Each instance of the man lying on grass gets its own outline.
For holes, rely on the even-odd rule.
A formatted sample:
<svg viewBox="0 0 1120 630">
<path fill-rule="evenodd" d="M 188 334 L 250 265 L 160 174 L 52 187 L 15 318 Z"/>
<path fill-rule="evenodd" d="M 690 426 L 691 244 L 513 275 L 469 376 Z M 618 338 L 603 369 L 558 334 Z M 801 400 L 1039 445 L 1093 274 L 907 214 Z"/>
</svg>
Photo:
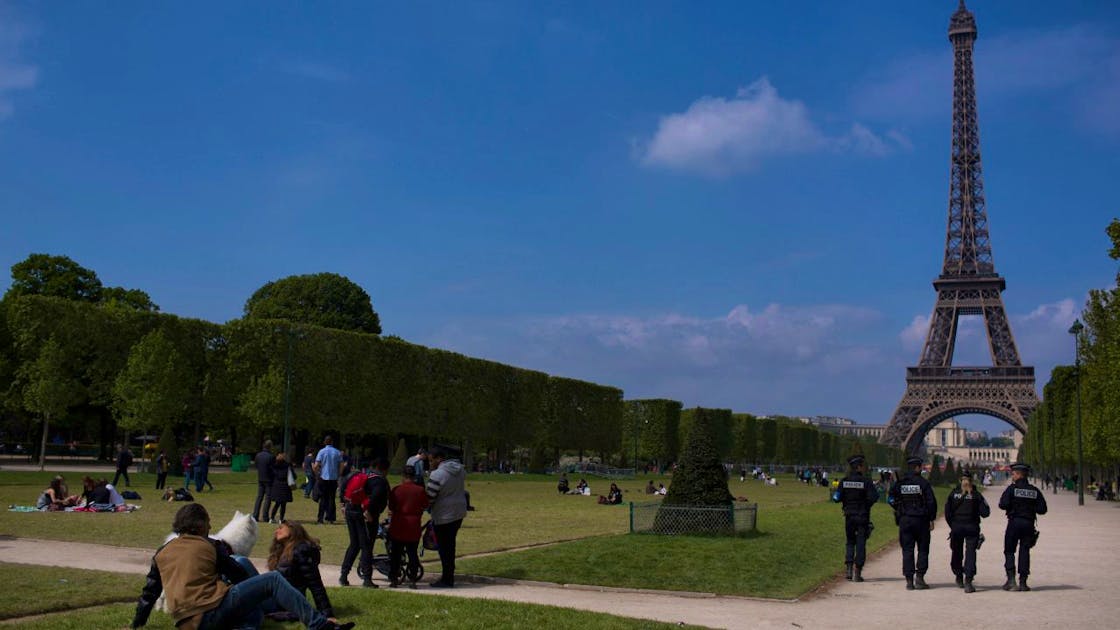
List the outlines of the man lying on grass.
<svg viewBox="0 0 1120 630">
<path fill-rule="evenodd" d="M 206 510 L 200 503 L 191 503 L 179 509 L 173 523 L 173 531 L 180 535 L 156 550 L 132 623 L 133 629 L 144 626 L 161 592 L 166 591 L 167 608 L 179 630 L 202 630 L 226 628 L 259 628 L 263 619 L 262 604 L 271 599 L 281 609 L 295 613 L 306 627 L 316 630 L 348 630 L 354 623 L 339 624 L 335 619 L 326 617 L 311 606 L 304 595 L 298 592 L 276 571 L 252 577 L 232 558 L 224 542 L 209 539 L 210 519 Z"/>
</svg>

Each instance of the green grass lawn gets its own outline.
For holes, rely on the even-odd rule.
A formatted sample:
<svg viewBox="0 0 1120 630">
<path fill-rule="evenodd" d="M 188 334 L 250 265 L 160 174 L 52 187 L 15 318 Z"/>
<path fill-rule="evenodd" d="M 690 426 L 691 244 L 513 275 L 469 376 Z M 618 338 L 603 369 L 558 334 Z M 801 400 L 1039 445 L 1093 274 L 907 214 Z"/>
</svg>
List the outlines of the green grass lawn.
<svg viewBox="0 0 1120 630">
<path fill-rule="evenodd" d="M 423 594 L 355 589 L 329 589 L 332 603 L 340 619 L 357 622 L 358 627 L 428 630 L 437 627 L 485 630 L 504 627 L 532 627 L 579 630 L 628 630 L 673 628 L 677 625 L 546 606 Z M 19 627 L 31 629 L 61 629 L 84 630 L 128 627 L 135 609 L 135 603 L 119 603 L 83 610 L 74 609 L 106 602 L 135 601 L 143 582 L 143 577 L 91 571 L 0 563 L 0 570 L 6 575 L 20 574 L 21 586 L 0 595 L 0 620 L 47 612 L 59 612 L 39 618 L 19 621 Z M 153 612 L 147 628 L 173 630 L 171 619 L 162 613 Z M 263 627 L 273 629 L 296 628 L 298 624 L 278 624 L 269 622 Z"/>
<path fill-rule="evenodd" d="M 840 505 L 828 502 L 825 490 L 794 483 L 787 484 L 780 507 L 767 509 L 765 487 L 755 490 L 759 499 L 758 533 L 744 537 L 726 538 L 621 534 L 576 541 L 542 548 L 461 560 L 457 567 L 464 572 L 490 576 L 561 583 L 576 583 L 635 588 L 695 591 L 773 598 L 797 598 L 839 574 L 843 568 L 845 537 Z M 877 527 L 868 542 L 869 554 L 898 541 L 892 510 L 882 501 L 873 508 L 872 519 Z M 940 506 L 944 503 L 950 487 L 934 488 Z M 934 538 L 943 537 L 948 527 L 939 519 Z M 818 501 L 798 503 L 797 497 L 817 496 Z"/>
<path fill-rule="evenodd" d="M 605 494 L 610 482 L 590 477 L 593 497 L 557 495 L 555 476 L 480 474 L 468 476 L 467 486 L 476 511 L 469 513 L 458 538 L 460 556 L 560 541 L 628 532 L 628 512 L 625 507 L 597 505 L 597 494 Z M 0 512 L 0 534 L 155 549 L 169 532 L 172 519 L 180 504 L 161 502 L 154 487 L 154 474 L 133 474 L 131 487 L 142 494 L 141 510 L 128 514 L 30 513 Z M 251 511 L 257 486 L 254 473 L 219 473 L 211 476 L 217 491 L 195 493 L 196 499 L 209 509 L 215 530 L 225 524 L 236 510 Z M 733 494 L 759 502 L 763 513 L 781 507 L 827 501 L 827 490 L 808 487 L 784 477 L 778 487 L 767 486 L 755 481 L 740 483 L 736 476 L 729 485 Z M 53 474 L 0 471 L 0 506 L 33 503 Z M 348 542 L 345 526 L 311 526 L 312 534 L 322 540 L 324 562 L 338 564 Z M 642 502 L 652 499 L 642 491 L 648 479 L 669 484 L 668 477 L 645 477 L 620 483 L 626 501 Z M 288 506 L 288 518 L 314 523 L 317 506 L 297 492 L 295 501 Z M 263 523 L 254 556 L 267 556 L 268 541 L 274 526 Z M 80 486 L 81 473 L 66 474 L 71 493 Z"/>
<path fill-rule="evenodd" d="M 485 575 L 563 583 L 577 583 L 639 588 L 694 591 L 776 598 L 795 598 L 837 574 L 843 567 L 844 542 L 843 519 L 838 506 L 829 502 L 759 511 L 758 534 L 742 537 L 671 537 L 646 534 L 625 534 L 577 541 L 549 547 L 463 560 L 458 565 L 460 571 Z M 895 541 L 896 531 L 889 508 L 879 503 L 872 513 L 877 527 L 867 546 L 869 553 Z"/>
</svg>

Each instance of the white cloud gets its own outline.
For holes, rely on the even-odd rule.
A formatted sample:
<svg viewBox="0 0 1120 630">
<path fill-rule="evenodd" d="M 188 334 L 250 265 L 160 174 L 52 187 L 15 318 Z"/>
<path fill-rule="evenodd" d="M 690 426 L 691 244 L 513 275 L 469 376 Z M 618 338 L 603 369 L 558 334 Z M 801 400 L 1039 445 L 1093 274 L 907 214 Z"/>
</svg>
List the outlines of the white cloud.
<svg viewBox="0 0 1120 630">
<path fill-rule="evenodd" d="M 859 340 L 875 329 L 882 316 L 870 309 L 844 305 L 795 306 L 772 304 L 757 309 L 740 304 L 721 317 L 704 317 L 675 313 L 645 316 L 581 314 L 471 325 L 467 334 L 457 326 L 423 342 L 534 369 L 623 387 L 629 397 L 670 396 L 694 405 L 725 406 L 743 410 L 795 413 L 857 408 L 868 392 L 845 389 L 851 374 L 877 370 L 886 364 L 878 350 Z"/>
<path fill-rule="evenodd" d="M 30 36 L 29 30 L 5 11 L 0 10 L 0 121 L 14 112 L 13 93 L 32 88 L 37 84 L 39 72 L 37 67 L 22 60 L 21 51 L 24 43 Z"/>
<path fill-rule="evenodd" d="M 930 317 L 923 315 L 916 315 L 908 326 L 899 333 L 899 337 L 905 350 L 916 351 L 923 349 L 929 327 Z"/>
<path fill-rule="evenodd" d="M 733 98 L 705 96 L 692 103 L 685 112 L 661 116 L 657 131 L 640 152 L 642 164 L 717 176 L 752 170 L 767 158 L 823 151 L 836 151 L 878 156 L 887 154 L 903 145 L 896 139 L 879 137 L 865 126 L 855 123 L 848 133 L 832 137 L 822 132 L 812 120 L 807 107 L 800 101 L 783 99 L 765 76 L 739 90 Z"/>
<path fill-rule="evenodd" d="M 1049 30 L 1021 30 L 993 37 L 980 36 L 975 45 L 974 62 L 979 104 L 982 116 L 988 106 L 1029 93 L 1052 92 L 1075 112 L 1081 114 L 1078 118 L 1093 128 L 1120 131 L 1120 118 L 1116 114 L 1120 99 L 1120 40 L 1093 25 L 1076 25 Z M 913 54 L 891 63 L 863 82 L 853 94 L 853 107 L 858 116 L 879 120 L 922 120 L 937 116 L 949 117 L 951 109 L 953 58 L 948 42 L 943 47 Z"/>
</svg>

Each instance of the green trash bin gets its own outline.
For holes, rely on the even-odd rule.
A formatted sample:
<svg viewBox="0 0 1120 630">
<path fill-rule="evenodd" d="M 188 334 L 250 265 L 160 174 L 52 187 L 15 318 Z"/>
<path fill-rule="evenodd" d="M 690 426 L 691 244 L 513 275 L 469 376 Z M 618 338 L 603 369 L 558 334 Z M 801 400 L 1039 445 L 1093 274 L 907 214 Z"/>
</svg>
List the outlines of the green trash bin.
<svg viewBox="0 0 1120 630">
<path fill-rule="evenodd" d="M 245 472 L 249 469 L 250 458 L 248 454 L 238 454 L 233 456 L 231 463 L 231 472 Z"/>
</svg>

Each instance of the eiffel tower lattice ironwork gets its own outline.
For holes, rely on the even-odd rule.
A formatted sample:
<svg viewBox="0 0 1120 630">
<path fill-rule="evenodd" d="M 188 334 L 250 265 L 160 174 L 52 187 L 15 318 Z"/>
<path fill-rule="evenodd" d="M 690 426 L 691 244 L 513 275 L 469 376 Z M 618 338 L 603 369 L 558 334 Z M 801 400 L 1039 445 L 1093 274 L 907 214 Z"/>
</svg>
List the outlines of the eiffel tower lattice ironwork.
<svg viewBox="0 0 1120 630">
<path fill-rule="evenodd" d="M 925 434 L 938 422 L 960 414 L 981 414 L 996 417 L 1025 433 L 1027 417 L 1038 405 L 1033 367 L 1022 366 L 1001 296 L 1006 281 L 996 273 L 992 256 L 983 189 L 972 52 L 977 33 L 975 19 L 962 2 L 951 18 L 948 34 L 954 53 L 953 126 L 947 238 L 941 275 L 932 283 L 938 294 L 918 366 L 907 368 L 905 393 L 880 441 L 914 452 L 920 449 Z M 952 362 L 960 316 L 977 315 L 984 319 L 992 362 L 991 366 L 953 367 Z"/>
</svg>

